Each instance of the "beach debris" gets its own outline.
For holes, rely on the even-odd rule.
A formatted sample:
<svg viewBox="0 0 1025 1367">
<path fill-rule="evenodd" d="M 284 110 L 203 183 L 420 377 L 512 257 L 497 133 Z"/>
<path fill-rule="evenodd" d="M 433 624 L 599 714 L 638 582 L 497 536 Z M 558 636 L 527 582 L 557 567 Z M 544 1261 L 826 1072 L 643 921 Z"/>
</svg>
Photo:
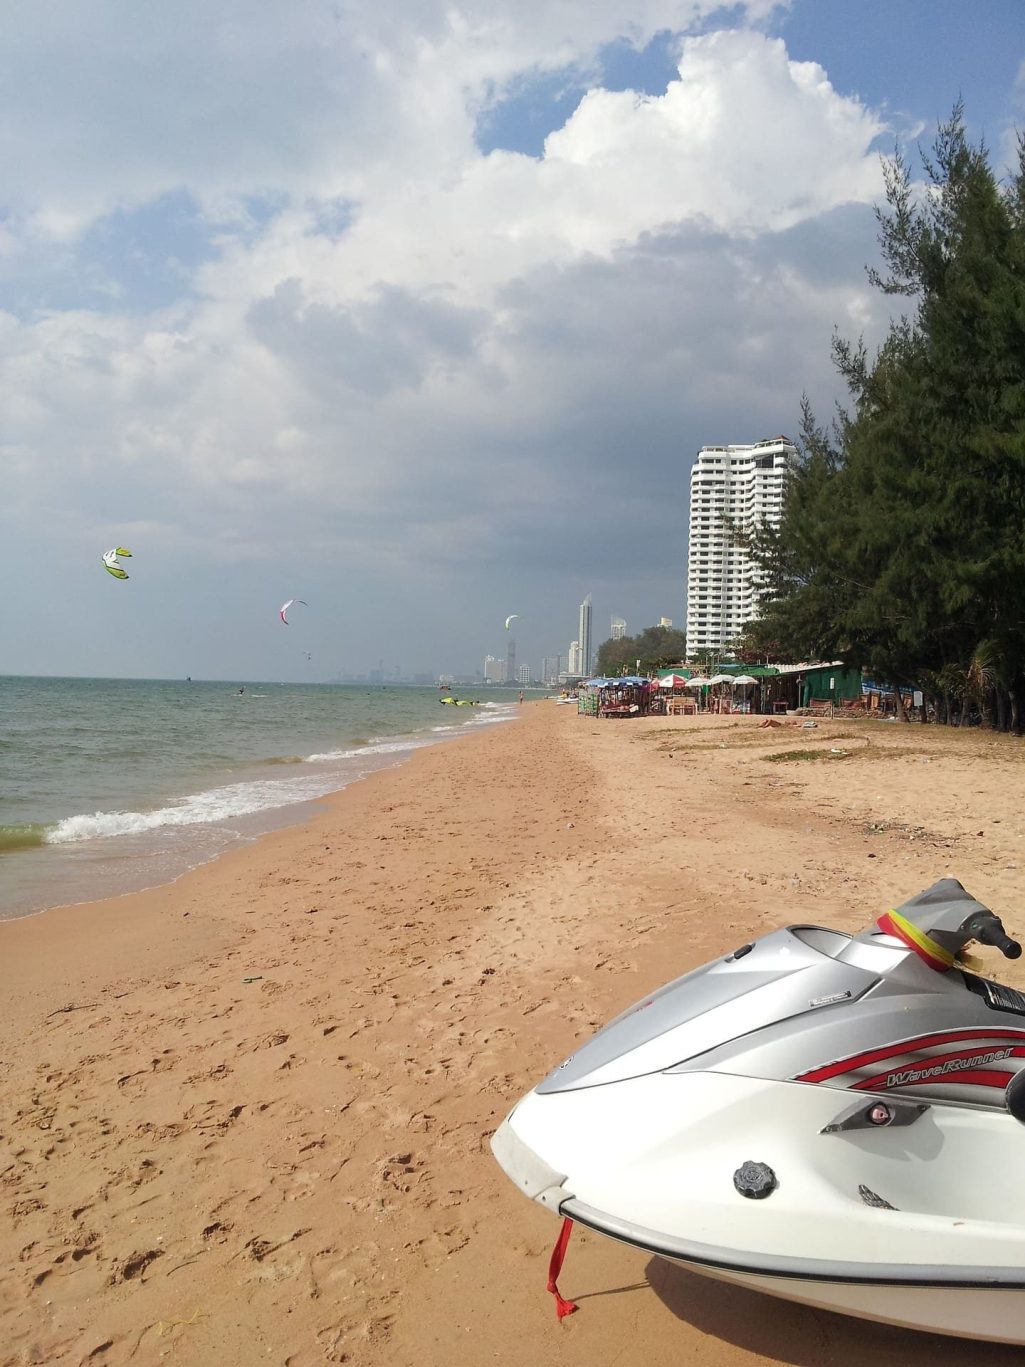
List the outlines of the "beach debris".
<svg viewBox="0 0 1025 1367">
<path fill-rule="evenodd" d="M 513 613 L 506 617 L 505 622 L 505 629 L 509 631 L 510 623 L 514 620 L 519 619 L 520 615 L 515 613 Z"/>
<path fill-rule="evenodd" d="M 289 625 L 287 620 L 286 613 L 294 604 L 299 604 L 305 606 L 309 606 L 306 602 L 297 598 L 291 598 L 283 604 L 279 610 L 279 615 L 281 620 L 285 625 Z"/>
<path fill-rule="evenodd" d="M 205 1312 L 197 1308 L 189 1318 L 183 1319 L 158 1320 L 156 1329 L 158 1337 L 163 1337 L 177 1327 L 195 1324 L 201 1316 L 205 1315 Z"/>
<path fill-rule="evenodd" d="M 107 572 L 117 579 L 126 580 L 130 577 L 119 562 L 119 557 L 132 558 L 131 550 L 119 546 L 106 551 L 101 558 Z"/>
<path fill-rule="evenodd" d="M 247 984 L 262 980 L 262 975 L 257 975 L 253 976 L 243 977 L 243 983 Z"/>
</svg>

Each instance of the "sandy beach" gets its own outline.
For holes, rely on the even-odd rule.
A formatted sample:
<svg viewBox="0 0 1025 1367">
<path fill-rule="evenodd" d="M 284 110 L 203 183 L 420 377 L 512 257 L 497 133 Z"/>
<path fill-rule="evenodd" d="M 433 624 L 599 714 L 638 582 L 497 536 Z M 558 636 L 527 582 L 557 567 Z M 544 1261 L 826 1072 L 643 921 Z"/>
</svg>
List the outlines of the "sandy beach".
<svg viewBox="0 0 1025 1367">
<path fill-rule="evenodd" d="M 1025 781 L 1020 740 L 974 731 L 842 721 L 762 729 L 759 718 L 660 718 L 599 722 L 543 701 L 522 707 L 520 721 L 428 749 L 337 794 L 307 826 L 278 832 L 156 891 L 0 925 L 0 985 L 5 1003 L 0 1140 L 0 1364 L 147 1364 L 405 1367 L 559 1362 L 565 1367 L 791 1364 L 795 1367 L 1017 1363 L 1020 1350 L 941 1339 L 837 1317 L 716 1284 L 578 1229 L 560 1283 L 581 1310 L 559 1324 L 544 1282 L 558 1222 L 517 1193 L 492 1160 L 487 1139 L 514 1101 L 599 1024 L 657 985 L 769 928 L 804 919 L 853 931 L 942 876 L 954 876 L 1002 915 L 1012 935 L 1025 933 Z M 987 972 L 1022 986 L 1025 971 L 988 956 Z"/>
</svg>

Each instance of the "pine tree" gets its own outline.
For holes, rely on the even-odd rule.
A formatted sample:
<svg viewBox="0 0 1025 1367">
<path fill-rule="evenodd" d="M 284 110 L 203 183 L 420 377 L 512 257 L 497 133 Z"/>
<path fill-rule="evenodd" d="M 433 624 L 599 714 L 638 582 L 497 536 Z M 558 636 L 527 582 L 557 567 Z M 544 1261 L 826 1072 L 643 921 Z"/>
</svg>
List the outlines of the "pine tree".
<svg viewBox="0 0 1025 1367">
<path fill-rule="evenodd" d="M 828 439 L 804 404 L 801 462 L 791 481 L 780 528 L 756 538 L 755 547 L 772 599 L 755 631 L 792 644 L 795 655 L 840 658 L 898 684 L 925 684 L 975 703 L 986 717 L 993 702 L 998 723 L 1016 717 L 1025 669 L 1025 142 L 1020 143 L 1018 172 L 1006 188 L 996 182 L 985 147 L 968 144 L 960 103 L 937 133 L 925 194 L 919 194 L 899 153 L 885 163 L 886 207 L 877 212 L 885 274 L 869 272 L 874 283 L 888 295 L 908 299 L 908 314 L 895 320 L 877 356 L 870 360 L 863 345 L 835 338 L 832 355 L 850 393 L 850 411 L 841 410 Z"/>
</svg>

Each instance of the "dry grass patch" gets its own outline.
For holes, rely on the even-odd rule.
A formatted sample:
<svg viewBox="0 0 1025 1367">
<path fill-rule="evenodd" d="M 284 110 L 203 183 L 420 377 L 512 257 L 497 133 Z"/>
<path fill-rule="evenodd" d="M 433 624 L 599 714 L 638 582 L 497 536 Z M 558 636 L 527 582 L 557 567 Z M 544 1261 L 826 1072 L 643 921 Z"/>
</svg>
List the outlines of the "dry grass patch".
<svg viewBox="0 0 1025 1367">
<path fill-rule="evenodd" d="M 841 748 L 832 749 L 800 749 L 774 753 L 762 756 L 765 761 L 774 763 L 789 762 L 816 761 L 821 760 L 828 761 L 845 760 L 851 758 L 854 752 Z"/>
</svg>

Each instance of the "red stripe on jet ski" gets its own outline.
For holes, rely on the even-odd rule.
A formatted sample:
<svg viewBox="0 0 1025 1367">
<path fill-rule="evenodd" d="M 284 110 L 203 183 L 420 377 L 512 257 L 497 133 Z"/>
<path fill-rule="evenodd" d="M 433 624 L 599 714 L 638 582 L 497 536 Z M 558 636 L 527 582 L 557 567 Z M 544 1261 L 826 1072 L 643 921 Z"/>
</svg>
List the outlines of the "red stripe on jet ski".
<svg viewBox="0 0 1025 1367">
<path fill-rule="evenodd" d="M 836 1077 L 869 1065 L 931 1047 L 976 1040 L 1011 1041 L 1025 1044 L 1025 1032 L 1020 1030 L 980 1028 L 926 1035 L 886 1045 L 826 1064 L 797 1075 L 794 1081 L 815 1083 Z"/>
<path fill-rule="evenodd" d="M 988 1045 L 958 1052 L 927 1054 L 869 1078 L 864 1078 L 853 1084 L 853 1090 L 872 1090 L 904 1087 L 932 1081 L 942 1082 L 957 1080 L 972 1066 L 978 1071 L 980 1065 L 987 1068 L 994 1064 L 1003 1065 L 1006 1058 L 1019 1058 L 1025 1055 L 1025 1046 L 997 1046 Z"/>
<path fill-rule="evenodd" d="M 917 1079 L 909 1079 L 891 1088 L 886 1085 L 887 1073 L 855 1084 L 852 1090 L 869 1090 L 873 1091 L 896 1090 L 906 1087 L 921 1086 L 932 1084 L 940 1086 L 955 1085 L 975 1085 L 1003 1089 L 1014 1075 L 1011 1071 L 966 1070 L 945 1075 L 923 1076 Z"/>
</svg>

